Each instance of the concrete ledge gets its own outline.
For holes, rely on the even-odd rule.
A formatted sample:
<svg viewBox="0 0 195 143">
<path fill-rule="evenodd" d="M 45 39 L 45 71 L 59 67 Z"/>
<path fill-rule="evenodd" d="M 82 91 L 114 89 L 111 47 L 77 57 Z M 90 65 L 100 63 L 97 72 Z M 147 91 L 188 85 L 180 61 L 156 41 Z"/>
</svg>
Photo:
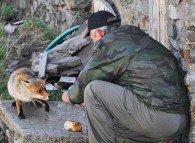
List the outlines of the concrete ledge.
<svg viewBox="0 0 195 143">
<path fill-rule="evenodd" d="M 39 108 L 35 107 L 32 103 L 23 103 L 23 109 L 26 119 L 19 119 L 17 115 L 17 111 L 16 107 L 11 106 L 12 101 L 8 101 L 2 100 L 0 103 L 0 119 L 6 126 L 9 130 L 11 134 L 9 138 L 9 142 L 18 143 L 88 143 L 87 131 L 87 127 L 84 108 L 72 105 L 66 104 L 62 102 L 56 101 L 49 101 L 50 108 L 50 112 L 45 112 L 44 108 Z M 81 123 L 83 128 L 82 132 L 73 132 L 67 131 L 63 129 L 65 120 L 73 121 L 77 121 Z M 129 140 L 119 139 L 119 143 L 132 143 Z"/>
<path fill-rule="evenodd" d="M 82 143 L 80 142 L 86 143 L 88 142 L 87 133 L 87 128 L 84 109 L 80 107 L 70 105 L 60 102 L 55 101 L 53 102 L 49 102 L 50 108 L 50 112 L 45 112 L 43 108 L 39 108 L 35 107 L 32 103 L 25 103 L 22 105 L 26 119 L 19 119 L 17 116 L 17 110 L 15 107 L 11 106 L 12 101 L 0 101 L 0 118 L 2 121 L 7 127 L 10 130 L 14 133 L 14 142 L 27 143 L 55 143 L 53 142 L 60 143 Z M 70 132 L 63 129 L 63 125 L 66 120 L 71 120 L 78 121 L 82 124 L 83 130 L 82 132 Z"/>
</svg>

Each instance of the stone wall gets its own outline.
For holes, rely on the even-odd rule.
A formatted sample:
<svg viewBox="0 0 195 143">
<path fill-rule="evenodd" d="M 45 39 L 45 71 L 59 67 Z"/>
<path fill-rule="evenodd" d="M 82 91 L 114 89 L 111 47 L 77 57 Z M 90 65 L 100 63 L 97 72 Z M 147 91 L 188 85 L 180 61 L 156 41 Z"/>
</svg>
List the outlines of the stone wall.
<svg viewBox="0 0 195 143">
<path fill-rule="evenodd" d="M 91 8 L 92 0 L 16 0 L 18 1 L 12 0 L 3 0 L 6 2 L 12 4 L 15 10 L 15 15 L 17 18 L 21 20 L 23 18 L 21 17 L 30 16 L 36 17 L 41 19 L 46 23 L 54 26 L 59 28 L 60 32 L 62 32 L 69 28 L 83 23 L 87 18 L 90 12 Z"/>
</svg>

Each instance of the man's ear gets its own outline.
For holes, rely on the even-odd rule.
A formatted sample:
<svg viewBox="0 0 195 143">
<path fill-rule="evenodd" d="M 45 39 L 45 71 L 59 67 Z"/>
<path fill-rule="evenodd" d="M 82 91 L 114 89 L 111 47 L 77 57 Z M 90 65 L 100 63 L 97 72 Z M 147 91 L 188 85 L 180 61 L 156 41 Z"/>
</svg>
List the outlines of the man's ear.
<svg viewBox="0 0 195 143">
<path fill-rule="evenodd" d="M 97 37 L 102 38 L 103 37 L 105 33 L 101 30 L 97 29 L 96 32 L 96 36 L 99 36 Z"/>
</svg>

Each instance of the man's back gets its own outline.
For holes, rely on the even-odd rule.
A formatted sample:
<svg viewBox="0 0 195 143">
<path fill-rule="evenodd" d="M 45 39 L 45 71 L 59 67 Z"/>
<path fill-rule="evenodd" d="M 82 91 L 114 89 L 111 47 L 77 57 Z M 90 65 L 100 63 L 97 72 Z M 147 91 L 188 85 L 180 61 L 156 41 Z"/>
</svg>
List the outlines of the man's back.
<svg viewBox="0 0 195 143">
<path fill-rule="evenodd" d="M 146 103 L 146 105 L 151 106 L 162 111 L 178 113 L 184 113 L 183 108 L 187 102 L 187 94 L 185 85 L 183 81 L 182 69 L 179 66 L 177 60 L 172 53 L 161 44 L 155 40 L 150 37 L 138 28 L 131 26 L 122 26 L 115 31 L 103 37 L 98 46 L 97 46 L 101 51 L 102 59 L 108 61 L 106 62 L 112 61 L 113 63 L 115 74 L 112 82 L 126 87 L 138 96 L 138 98 Z M 106 58 L 104 56 L 105 54 Z"/>
</svg>

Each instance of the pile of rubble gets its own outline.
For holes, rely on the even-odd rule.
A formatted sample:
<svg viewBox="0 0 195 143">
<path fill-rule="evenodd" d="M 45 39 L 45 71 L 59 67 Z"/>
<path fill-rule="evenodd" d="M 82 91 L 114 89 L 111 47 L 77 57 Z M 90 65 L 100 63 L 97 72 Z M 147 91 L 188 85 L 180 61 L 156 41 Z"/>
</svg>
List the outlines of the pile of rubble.
<svg viewBox="0 0 195 143">
<path fill-rule="evenodd" d="M 40 32 L 35 30 L 31 31 L 27 31 L 18 37 L 12 35 L 12 43 L 9 50 L 8 54 L 6 58 L 7 68 L 7 73 L 11 73 L 17 69 L 23 67 L 27 67 L 32 69 L 36 73 L 38 77 L 42 78 L 44 77 L 48 77 L 48 81 L 52 81 L 59 82 L 60 77 L 62 77 L 60 81 L 68 82 L 67 81 L 75 82 L 70 79 L 73 77 L 77 78 L 76 77 L 84 67 L 88 60 L 90 56 L 91 52 L 91 41 L 89 37 L 85 37 L 87 30 L 86 23 L 84 23 L 77 29 L 79 30 L 75 31 L 60 41 L 58 41 L 62 43 L 57 43 L 50 49 L 46 51 L 44 50 L 48 46 L 51 41 L 45 41 L 40 38 L 41 37 Z M 14 35 L 13 33 L 17 27 L 16 25 L 12 24 L 13 25 L 7 24 L 4 29 L 5 29 L 7 33 Z M 64 78 L 64 76 L 71 77 L 71 78 Z M 62 79 L 66 79 L 65 81 Z"/>
</svg>

